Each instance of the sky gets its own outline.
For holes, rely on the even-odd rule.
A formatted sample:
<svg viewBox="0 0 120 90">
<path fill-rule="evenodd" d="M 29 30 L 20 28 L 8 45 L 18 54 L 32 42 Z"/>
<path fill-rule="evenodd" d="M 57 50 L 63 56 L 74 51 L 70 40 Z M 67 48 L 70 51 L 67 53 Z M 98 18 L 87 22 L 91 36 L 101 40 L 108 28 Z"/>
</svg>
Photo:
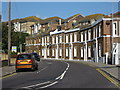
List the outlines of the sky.
<svg viewBox="0 0 120 90">
<path fill-rule="evenodd" d="M 92 15 L 90 14 L 95 14 L 99 13 L 107 15 L 111 13 L 112 13 L 112 9 L 113 7 L 113 12 L 117 12 L 118 10 L 118 3 L 116 2 L 12 2 L 11 13 L 11 19 L 23 18 L 25 17 L 32 16 L 36 16 L 43 19 L 55 16 L 61 17 L 61 18 L 65 19 L 73 15 L 78 14 L 78 13 L 84 15 L 82 16 Z M 2 19 L 3 21 L 7 21 L 8 19 L 8 3 L 6 2 L 2 2 L 2 16 L 3 14 Z"/>
</svg>

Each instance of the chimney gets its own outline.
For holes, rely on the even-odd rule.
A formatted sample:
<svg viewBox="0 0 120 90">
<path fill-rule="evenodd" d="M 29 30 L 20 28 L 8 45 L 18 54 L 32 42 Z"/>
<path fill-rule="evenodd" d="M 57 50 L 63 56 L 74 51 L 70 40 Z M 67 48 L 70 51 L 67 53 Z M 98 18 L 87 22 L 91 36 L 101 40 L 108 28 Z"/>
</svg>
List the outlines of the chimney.
<svg viewBox="0 0 120 90">
<path fill-rule="evenodd" d="M 61 19 L 59 19 L 59 25 L 61 25 Z"/>
</svg>

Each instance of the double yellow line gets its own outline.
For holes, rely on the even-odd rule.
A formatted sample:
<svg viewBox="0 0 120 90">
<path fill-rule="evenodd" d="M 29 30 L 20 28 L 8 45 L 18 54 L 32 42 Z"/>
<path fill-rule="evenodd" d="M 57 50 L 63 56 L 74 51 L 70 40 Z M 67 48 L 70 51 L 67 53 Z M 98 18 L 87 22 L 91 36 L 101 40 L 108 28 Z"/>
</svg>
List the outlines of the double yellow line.
<svg viewBox="0 0 120 90">
<path fill-rule="evenodd" d="M 119 82 L 116 81 L 109 76 L 101 70 L 99 69 L 95 69 L 99 72 L 110 81 L 119 88 L 120 88 L 120 86 Z"/>
<path fill-rule="evenodd" d="M 1 79 L 5 78 L 10 77 L 17 74 L 18 73 L 14 73 L 9 75 L 1 77 L 0 78 Z"/>
</svg>

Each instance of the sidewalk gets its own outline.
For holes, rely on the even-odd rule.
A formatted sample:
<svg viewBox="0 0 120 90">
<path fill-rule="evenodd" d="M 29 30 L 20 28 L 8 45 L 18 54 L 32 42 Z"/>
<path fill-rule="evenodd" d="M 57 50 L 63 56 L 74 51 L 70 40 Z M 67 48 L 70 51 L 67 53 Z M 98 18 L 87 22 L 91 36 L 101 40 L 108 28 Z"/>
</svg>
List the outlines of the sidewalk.
<svg viewBox="0 0 120 90">
<path fill-rule="evenodd" d="M 9 75 L 16 72 L 15 69 L 15 60 L 17 59 L 13 58 L 11 60 L 11 66 L 5 66 L 0 68 L 0 73 L 1 71 L 0 76 L 2 77 L 8 75 Z"/>
<path fill-rule="evenodd" d="M 12 66 L 7 66 L 0 68 L 0 71 L 3 73 L 0 73 L 0 76 L 3 76 L 1 77 L 12 74 L 16 72 L 15 69 L 15 65 L 10 65 Z"/>
</svg>

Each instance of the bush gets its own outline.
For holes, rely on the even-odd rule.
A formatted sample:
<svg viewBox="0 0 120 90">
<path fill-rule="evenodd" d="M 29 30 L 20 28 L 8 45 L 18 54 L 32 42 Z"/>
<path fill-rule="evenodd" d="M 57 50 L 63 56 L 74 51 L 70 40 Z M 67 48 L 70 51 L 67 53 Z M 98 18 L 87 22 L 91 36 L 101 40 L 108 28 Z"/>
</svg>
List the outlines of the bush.
<svg viewBox="0 0 120 90">
<path fill-rule="evenodd" d="M 17 53 L 13 51 L 12 53 L 11 51 L 11 58 L 16 58 L 17 57 Z"/>
</svg>

